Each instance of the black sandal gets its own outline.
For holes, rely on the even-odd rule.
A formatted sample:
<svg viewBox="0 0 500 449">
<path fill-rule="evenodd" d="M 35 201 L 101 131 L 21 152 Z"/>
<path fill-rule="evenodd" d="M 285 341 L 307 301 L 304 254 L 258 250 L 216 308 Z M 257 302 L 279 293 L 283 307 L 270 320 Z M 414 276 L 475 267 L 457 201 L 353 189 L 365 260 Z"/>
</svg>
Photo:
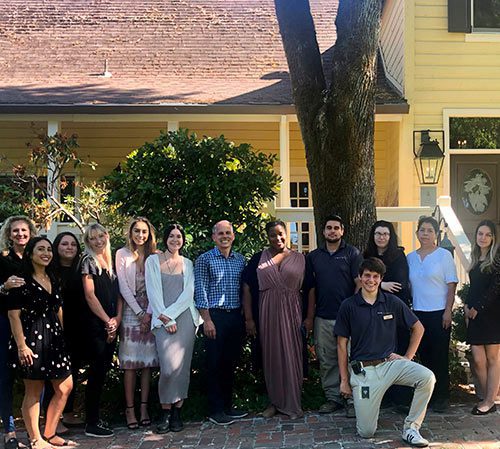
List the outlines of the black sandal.
<svg viewBox="0 0 500 449">
<path fill-rule="evenodd" d="M 151 425 L 151 423 L 152 423 L 150 418 L 145 418 L 140 420 L 140 424 L 142 427 L 146 427 Z M 141 402 L 141 407 L 144 404 L 148 405 L 148 402 Z"/>
<path fill-rule="evenodd" d="M 129 423 L 127 418 L 127 414 L 125 412 L 125 416 L 127 424 L 127 428 L 130 430 L 137 430 L 139 427 L 139 425 L 137 421 L 134 421 Z M 134 409 L 134 405 L 130 406 L 126 406 L 126 410 L 129 409 Z"/>
<path fill-rule="evenodd" d="M 71 440 L 67 440 L 62 437 L 56 433 L 55 434 L 49 437 L 43 436 L 43 439 L 48 443 L 53 446 L 58 447 L 76 447 L 77 443 Z M 63 442 L 61 443 L 55 443 L 50 440 L 52 440 L 57 437 L 62 438 Z"/>
</svg>

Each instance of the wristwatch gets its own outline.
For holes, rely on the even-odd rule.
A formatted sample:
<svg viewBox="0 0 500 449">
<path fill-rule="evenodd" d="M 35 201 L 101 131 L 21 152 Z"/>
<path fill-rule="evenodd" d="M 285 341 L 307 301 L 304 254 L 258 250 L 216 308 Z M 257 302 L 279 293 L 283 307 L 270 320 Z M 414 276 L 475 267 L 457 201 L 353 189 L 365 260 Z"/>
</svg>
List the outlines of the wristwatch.
<svg viewBox="0 0 500 449">
<path fill-rule="evenodd" d="M 7 295 L 9 292 L 10 291 L 5 288 L 5 284 L 1 284 L 3 285 L 0 285 L 0 294 L 5 295 Z"/>
</svg>

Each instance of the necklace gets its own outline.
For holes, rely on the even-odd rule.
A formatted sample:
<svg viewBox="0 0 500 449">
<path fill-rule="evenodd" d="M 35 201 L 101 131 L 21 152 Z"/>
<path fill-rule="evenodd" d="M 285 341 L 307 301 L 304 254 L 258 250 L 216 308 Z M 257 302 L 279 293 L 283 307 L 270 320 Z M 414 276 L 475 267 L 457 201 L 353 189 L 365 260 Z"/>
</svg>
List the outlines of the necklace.
<svg viewBox="0 0 500 449">
<path fill-rule="evenodd" d="M 50 293 L 51 291 L 51 283 L 50 278 L 45 272 L 42 276 L 33 274 L 33 278 L 48 292 Z"/>
<path fill-rule="evenodd" d="M 165 259 L 164 264 L 167 270 L 168 274 L 172 275 L 173 274 L 176 272 L 177 268 L 179 265 L 180 259 L 176 258 L 175 261 L 172 257 L 168 258 L 165 256 L 164 255 Z"/>
</svg>

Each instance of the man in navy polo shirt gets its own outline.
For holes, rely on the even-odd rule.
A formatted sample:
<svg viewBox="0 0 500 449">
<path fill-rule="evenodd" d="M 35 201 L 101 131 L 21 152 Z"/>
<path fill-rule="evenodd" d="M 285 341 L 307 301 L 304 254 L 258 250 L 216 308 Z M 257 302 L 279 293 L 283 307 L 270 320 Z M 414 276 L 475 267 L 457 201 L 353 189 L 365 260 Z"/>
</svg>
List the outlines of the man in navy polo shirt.
<svg viewBox="0 0 500 449">
<path fill-rule="evenodd" d="M 362 258 L 358 249 L 348 244 L 343 239 L 344 225 L 340 216 L 333 215 L 326 218 L 323 227 L 323 233 L 325 240 L 325 245 L 309 253 L 306 259 L 306 289 L 309 288 L 307 317 L 303 323 L 309 332 L 314 327 L 315 350 L 320 364 L 320 373 L 322 385 L 327 401 L 319 408 L 319 413 L 329 413 L 341 408 L 346 404 L 346 417 L 355 417 L 351 399 L 346 402 L 340 394 L 340 382 L 337 355 L 337 343 L 336 338 L 332 331 L 340 305 L 344 299 L 353 295 L 359 286 L 357 285 L 358 271 Z"/>
<path fill-rule="evenodd" d="M 382 261 L 376 258 L 369 258 L 362 262 L 359 271 L 361 290 L 343 302 L 339 310 L 334 330 L 338 338 L 338 355 L 341 380 L 340 389 L 344 396 L 353 397 L 356 414 L 356 424 L 359 435 L 364 438 L 371 438 L 376 430 L 381 401 L 386 390 L 393 384 L 414 387 L 415 390 L 409 413 L 405 420 L 402 436 L 403 440 L 413 446 L 422 447 L 428 446 L 429 442 L 419 433 L 435 383 L 434 373 L 423 366 L 411 361 L 416 352 L 424 332 L 424 328 L 414 313 L 397 296 L 378 290 L 386 269 Z M 405 356 L 396 354 L 396 326 L 405 326 L 411 330 L 410 341 Z M 348 344 L 350 338 L 350 364 L 348 360 Z"/>
</svg>

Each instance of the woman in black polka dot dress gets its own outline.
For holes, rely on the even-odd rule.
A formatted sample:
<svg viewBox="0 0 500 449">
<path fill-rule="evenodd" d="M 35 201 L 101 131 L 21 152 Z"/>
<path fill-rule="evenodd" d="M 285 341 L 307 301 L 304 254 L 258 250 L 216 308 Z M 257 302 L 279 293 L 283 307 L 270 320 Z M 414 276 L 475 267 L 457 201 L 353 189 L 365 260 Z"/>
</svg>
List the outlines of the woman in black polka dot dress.
<svg viewBox="0 0 500 449">
<path fill-rule="evenodd" d="M 22 405 L 22 414 L 33 448 L 40 449 L 54 445 L 69 445 L 73 443 L 64 440 L 56 434 L 56 426 L 72 387 L 71 366 L 68 355 L 65 349 L 62 322 L 61 300 L 58 289 L 48 268 L 52 259 L 52 245 L 45 237 L 36 237 L 28 242 L 25 249 L 22 263 L 23 275 L 25 282 L 24 286 L 11 290 L 8 300 L 9 318 L 14 339 L 11 348 L 14 367 L 18 368 L 25 385 L 25 394 Z M 46 379 L 51 381 L 55 392 L 47 410 L 44 437 L 43 439 L 39 427 L 40 396 Z"/>
</svg>

